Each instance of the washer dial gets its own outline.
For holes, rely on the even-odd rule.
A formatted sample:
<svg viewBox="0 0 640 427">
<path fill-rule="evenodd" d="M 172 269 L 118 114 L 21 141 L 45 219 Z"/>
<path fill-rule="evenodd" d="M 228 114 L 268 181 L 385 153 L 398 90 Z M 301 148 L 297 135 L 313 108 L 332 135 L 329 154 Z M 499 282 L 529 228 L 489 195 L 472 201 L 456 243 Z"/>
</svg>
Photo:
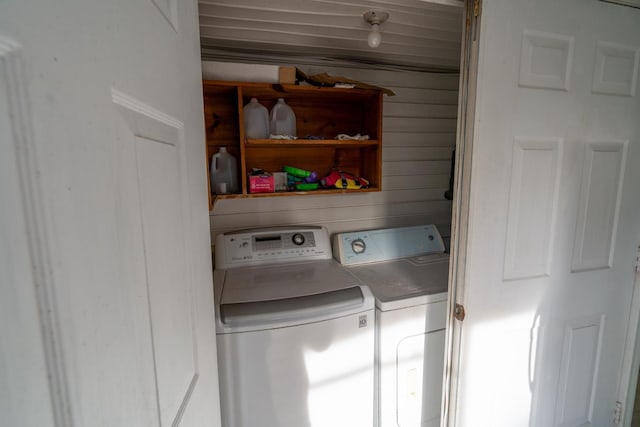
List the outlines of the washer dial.
<svg viewBox="0 0 640 427">
<path fill-rule="evenodd" d="M 354 253 L 356 254 L 360 254 L 364 253 L 366 249 L 366 245 L 364 241 L 360 238 L 353 240 L 351 243 L 351 247 Z"/>
<path fill-rule="evenodd" d="M 299 246 L 303 244 L 304 244 L 305 240 L 304 235 L 299 233 L 295 233 L 292 237 L 292 241 L 295 245 Z"/>
</svg>

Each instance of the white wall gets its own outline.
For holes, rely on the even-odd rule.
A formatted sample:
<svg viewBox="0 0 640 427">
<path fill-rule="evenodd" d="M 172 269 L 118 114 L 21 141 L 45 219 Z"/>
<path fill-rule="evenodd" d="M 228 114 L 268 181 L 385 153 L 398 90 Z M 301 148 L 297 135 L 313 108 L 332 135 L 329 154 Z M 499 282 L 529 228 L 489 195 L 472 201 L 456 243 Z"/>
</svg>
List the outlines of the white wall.
<svg viewBox="0 0 640 427">
<path fill-rule="evenodd" d="M 458 83 L 459 75 L 310 66 L 295 64 L 302 70 L 310 74 L 326 72 L 389 88 L 397 94 L 392 97 L 384 96 L 382 191 L 370 193 L 217 200 L 210 216 L 212 242 L 220 232 L 248 227 L 299 224 L 317 224 L 326 226 L 331 233 L 383 227 L 416 225 L 426 223 L 435 223 L 445 237 L 450 235 L 451 202 L 444 199 L 444 192 L 448 187 L 452 152 L 455 142 Z"/>
</svg>

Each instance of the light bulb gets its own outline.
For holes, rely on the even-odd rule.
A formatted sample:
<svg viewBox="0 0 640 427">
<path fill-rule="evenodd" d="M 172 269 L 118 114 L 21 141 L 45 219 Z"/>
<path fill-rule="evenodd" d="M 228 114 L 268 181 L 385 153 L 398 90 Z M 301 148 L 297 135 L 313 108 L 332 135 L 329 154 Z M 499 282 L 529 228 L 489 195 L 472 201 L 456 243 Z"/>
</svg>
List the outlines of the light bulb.
<svg viewBox="0 0 640 427">
<path fill-rule="evenodd" d="M 368 45 L 372 48 L 376 48 L 380 45 L 381 41 L 381 35 L 379 31 L 379 24 L 375 23 L 374 22 L 371 26 L 371 31 L 368 36 Z"/>
</svg>

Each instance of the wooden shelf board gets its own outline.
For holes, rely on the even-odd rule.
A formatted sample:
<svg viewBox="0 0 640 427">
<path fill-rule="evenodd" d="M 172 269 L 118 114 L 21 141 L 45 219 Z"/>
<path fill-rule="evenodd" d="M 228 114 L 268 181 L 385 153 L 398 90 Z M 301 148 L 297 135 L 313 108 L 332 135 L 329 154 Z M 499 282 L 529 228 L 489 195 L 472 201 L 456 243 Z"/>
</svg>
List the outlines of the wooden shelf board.
<svg viewBox="0 0 640 427">
<path fill-rule="evenodd" d="M 297 92 L 312 93 L 316 95 L 320 93 L 321 94 L 329 96 L 335 96 L 338 94 L 342 94 L 350 96 L 358 95 L 370 97 L 372 93 L 375 89 L 344 88 L 327 87 L 323 87 L 308 85 L 294 85 L 283 84 L 276 88 L 280 89 L 284 92 L 295 93 Z"/>
<path fill-rule="evenodd" d="M 248 139 L 244 142 L 246 146 L 295 146 L 299 147 L 310 146 L 349 147 L 355 147 L 378 146 L 378 140 L 337 140 L 331 139 L 320 140 L 302 139 L 290 140 L 268 139 Z"/>
<path fill-rule="evenodd" d="M 375 192 L 380 191 L 380 188 L 374 187 L 363 189 L 354 189 L 350 190 L 334 189 L 325 189 L 309 191 L 292 191 L 269 193 L 259 193 L 235 194 L 213 195 L 213 197 L 218 200 L 229 199 L 254 198 L 259 197 L 278 197 L 285 196 L 308 195 L 329 195 L 333 194 L 335 195 L 340 194 L 370 192 Z"/>
</svg>

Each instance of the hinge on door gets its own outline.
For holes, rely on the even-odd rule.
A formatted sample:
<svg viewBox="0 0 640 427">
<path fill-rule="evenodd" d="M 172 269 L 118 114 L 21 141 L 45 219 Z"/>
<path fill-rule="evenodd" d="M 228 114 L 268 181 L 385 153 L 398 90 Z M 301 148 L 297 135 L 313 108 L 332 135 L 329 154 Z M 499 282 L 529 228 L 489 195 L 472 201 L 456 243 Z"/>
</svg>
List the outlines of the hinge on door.
<svg viewBox="0 0 640 427">
<path fill-rule="evenodd" d="M 481 9 L 481 7 L 480 0 L 474 0 L 474 17 L 476 17 L 476 18 L 480 15 Z"/>
<path fill-rule="evenodd" d="M 479 28 L 479 17 L 481 13 L 481 0 L 473 0 L 473 18 L 471 18 L 472 23 L 467 22 L 467 29 L 472 28 L 472 41 L 474 42 L 477 40 Z"/>
<path fill-rule="evenodd" d="M 454 316 L 457 320 L 462 321 L 463 321 L 466 315 L 464 306 L 456 303 L 455 305 L 454 312 Z"/>
<path fill-rule="evenodd" d="M 635 265 L 636 273 L 640 273 L 640 247 L 639 245 L 638 250 L 636 256 L 636 260 Z"/>
<path fill-rule="evenodd" d="M 623 407 L 622 402 L 618 401 L 616 401 L 614 412 L 614 417 L 613 422 L 614 420 L 614 425 L 618 425 L 621 423 L 622 419 L 622 411 Z"/>
</svg>

